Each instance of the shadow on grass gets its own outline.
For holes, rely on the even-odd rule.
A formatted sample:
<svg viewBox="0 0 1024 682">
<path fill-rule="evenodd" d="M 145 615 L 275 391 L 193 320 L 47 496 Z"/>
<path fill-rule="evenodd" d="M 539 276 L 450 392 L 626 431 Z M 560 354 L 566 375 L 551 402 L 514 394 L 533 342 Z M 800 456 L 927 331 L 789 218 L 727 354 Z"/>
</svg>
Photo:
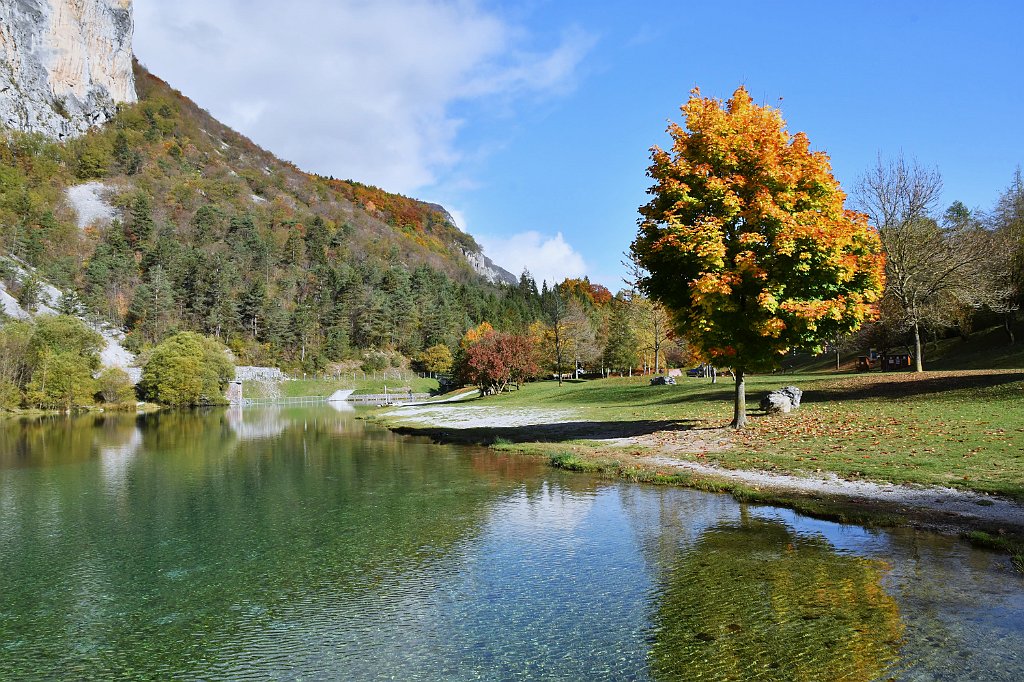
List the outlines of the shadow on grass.
<svg viewBox="0 0 1024 682">
<path fill-rule="evenodd" d="M 898 399 L 956 391 L 989 388 L 1014 383 L 1024 382 L 1024 373 L 1015 372 L 974 375 L 921 376 L 916 374 L 882 375 L 864 380 L 828 387 L 815 387 L 807 391 L 803 397 L 803 402 L 827 402 L 843 400 L 855 400 L 879 398 Z"/>
<path fill-rule="evenodd" d="M 533 442 L 560 442 L 576 440 L 591 440 L 645 436 L 656 432 L 696 430 L 700 420 L 641 420 L 637 421 L 619 421 L 597 422 L 584 421 L 518 426 L 459 428 L 417 427 L 396 427 L 392 430 L 399 434 L 427 437 L 437 442 L 487 444 L 503 441 L 514 443 Z"/>
<path fill-rule="evenodd" d="M 730 402 L 734 401 L 735 389 L 733 385 L 726 385 L 723 389 L 697 393 L 691 393 L 668 397 L 650 403 L 667 404 L 675 404 L 697 402 Z M 751 388 L 747 387 L 748 400 L 751 393 Z"/>
</svg>

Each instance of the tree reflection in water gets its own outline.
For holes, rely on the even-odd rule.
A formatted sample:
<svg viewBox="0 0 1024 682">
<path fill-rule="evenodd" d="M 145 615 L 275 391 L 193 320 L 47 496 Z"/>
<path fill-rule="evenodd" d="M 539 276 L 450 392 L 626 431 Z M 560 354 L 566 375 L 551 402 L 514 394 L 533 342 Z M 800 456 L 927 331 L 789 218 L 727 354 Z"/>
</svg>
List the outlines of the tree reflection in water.
<svg viewBox="0 0 1024 682">
<path fill-rule="evenodd" d="M 738 524 L 722 524 L 704 533 L 669 571 L 658 599 L 651 654 L 651 669 L 657 679 L 822 680 L 874 680 L 890 669 L 897 662 L 904 628 L 896 602 L 882 587 L 885 563 L 837 552 L 823 537 L 798 535 L 782 523 L 744 517 Z"/>
</svg>

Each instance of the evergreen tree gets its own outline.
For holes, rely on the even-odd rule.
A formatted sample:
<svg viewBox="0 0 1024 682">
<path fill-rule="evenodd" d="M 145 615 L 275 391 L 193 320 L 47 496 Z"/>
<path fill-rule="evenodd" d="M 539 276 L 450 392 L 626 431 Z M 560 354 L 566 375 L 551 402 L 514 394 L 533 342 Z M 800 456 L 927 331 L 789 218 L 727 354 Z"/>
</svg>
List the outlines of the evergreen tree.
<svg viewBox="0 0 1024 682">
<path fill-rule="evenodd" d="M 134 197 L 129 206 L 130 220 L 128 224 L 127 234 L 128 242 L 132 248 L 141 250 L 151 239 L 154 229 L 150 197 L 145 192 L 139 192 Z"/>
<path fill-rule="evenodd" d="M 239 303 L 239 313 L 246 330 L 254 339 L 259 338 L 260 327 L 263 311 L 267 303 L 266 298 L 266 287 L 262 278 L 258 277 L 250 282 L 248 287 L 242 296 Z"/>
<path fill-rule="evenodd" d="M 141 154 L 130 146 L 127 136 L 123 130 L 117 132 L 114 140 L 113 151 L 113 158 L 118 168 L 126 175 L 134 175 L 140 170 L 142 163 L 142 158 Z"/>
<path fill-rule="evenodd" d="M 144 342 L 154 343 L 163 338 L 173 327 L 176 307 L 173 292 L 173 285 L 161 266 L 157 265 L 148 273 L 147 280 L 137 287 L 130 309 L 128 322 L 141 336 Z"/>
<path fill-rule="evenodd" d="M 82 308 L 80 300 L 76 292 L 70 289 L 69 291 L 63 292 L 57 303 L 57 314 L 74 317 L 81 314 Z"/>
<path fill-rule="evenodd" d="M 305 245 L 305 253 L 311 264 L 319 266 L 326 266 L 328 262 L 327 251 L 330 240 L 330 235 L 324 221 L 320 216 L 316 216 L 308 226 L 304 237 Z"/>
<path fill-rule="evenodd" d="M 21 308 L 27 311 L 31 312 L 35 311 L 39 303 L 42 292 L 42 286 L 38 278 L 35 274 L 31 274 L 21 282 L 17 295 L 17 301 Z"/>
<path fill-rule="evenodd" d="M 632 324 L 632 316 L 629 309 L 629 304 L 624 301 L 618 300 L 613 303 L 611 318 L 609 324 L 609 334 L 607 343 L 604 349 L 604 361 L 609 368 L 621 371 L 629 370 L 637 364 L 639 359 L 638 348 L 639 343 Z"/>
<path fill-rule="evenodd" d="M 195 213 L 192 220 L 192 226 L 196 244 L 200 246 L 221 240 L 225 233 L 225 217 L 222 211 L 212 204 L 203 204 Z"/>
</svg>

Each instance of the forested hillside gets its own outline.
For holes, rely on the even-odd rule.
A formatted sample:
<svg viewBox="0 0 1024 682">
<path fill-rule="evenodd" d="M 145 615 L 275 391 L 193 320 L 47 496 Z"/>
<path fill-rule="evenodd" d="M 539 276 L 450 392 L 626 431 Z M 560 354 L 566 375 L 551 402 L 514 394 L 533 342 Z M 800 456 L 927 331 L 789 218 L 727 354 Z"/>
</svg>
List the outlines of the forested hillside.
<svg viewBox="0 0 1024 682">
<path fill-rule="evenodd" d="M 40 135 L 3 130 L 0 142 L 0 249 L 35 267 L 40 277 L 76 294 L 87 314 L 125 327 L 130 348 L 141 352 L 176 331 L 193 330 L 219 338 L 232 348 L 240 363 L 277 364 L 314 370 L 343 359 L 359 359 L 367 349 L 395 351 L 409 357 L 437 343 L 454 347 L 465 330 L 487 319 L 510 330 L 523 329 L 539 315 L 539 297 L 532 280 L 519 282 L 496 268 L 489 279 L 474 270 L 467 255 L 484 260 L 472 237 L 460 231 L 443 208 L 351 181 L 308 175 L 224 126 L 164 82 L 136 64 L 138 104 L 123 106 L 112 122 L 68 143 L 55 143 Z M 6 288 L 31 307 L 33 282 L 2 272 Z M 111 219 L 103 219 L 104 201 L 112 206 Z"/>
</svg>

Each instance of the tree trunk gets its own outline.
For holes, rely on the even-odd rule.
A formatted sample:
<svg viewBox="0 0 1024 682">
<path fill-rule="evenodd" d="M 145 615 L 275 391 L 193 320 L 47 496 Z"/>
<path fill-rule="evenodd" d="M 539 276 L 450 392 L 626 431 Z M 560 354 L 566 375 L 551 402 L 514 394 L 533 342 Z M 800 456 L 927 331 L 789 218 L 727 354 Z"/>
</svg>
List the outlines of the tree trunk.
<svg viewBox="0 0 1024 682">
<path fill-rule="evenodd" d="M 562 370 L 561 351 L 558 347 L 558 341 L 556 338 L 556 370 L 558 386 L 561 387 L 562 385 L 562 375 L 561 368 Z"/>
<path fill-rule="evenodd" d="M 915 372 L 923 372 L 922 352 L 922 348 L 919 323 L 915 320 L 913 324 L 913 328 L 915 349 Z"/>
<path fill-rule="evenodd" d="M 735 371 L 735 387 L 734 410 L 734 417 L 730 426 L 735 429 L 739 430 L 745 428 L 746 424 L 745 395 L 745 369 L 741 367 L 737 367 Z"/>
<path fill-rule="evenodd" d="M 1009 345 L 1015 345 L 1015 336 L 1012 327 L 1012 313 L 1008 312 L 1004 314 L 1004 328 L 1009 338 Z"/>
</svg>

